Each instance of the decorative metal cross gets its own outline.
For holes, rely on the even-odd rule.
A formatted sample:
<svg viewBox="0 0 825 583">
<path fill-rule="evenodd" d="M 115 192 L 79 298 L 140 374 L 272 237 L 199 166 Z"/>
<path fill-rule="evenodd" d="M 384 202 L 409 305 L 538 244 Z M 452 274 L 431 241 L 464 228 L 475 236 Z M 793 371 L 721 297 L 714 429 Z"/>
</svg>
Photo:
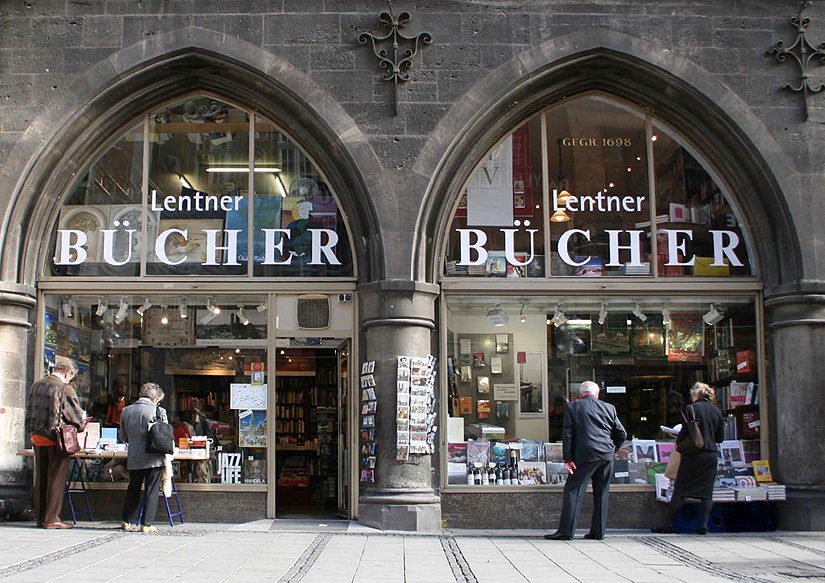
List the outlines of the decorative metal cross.
<svg viewBox="0 0 825 583">
<path fill-rule="evenodd" d="M 400 82 L 405 82 L 410 80 L 409 70 L 412 64 L 412 58 L 418 53 L 419 43 L 426 45 L 432 43 L 432 34 L 424 32 L 412 37 L 405 36 L 399 31 L 409 23 L 411 17 L 408 12 L 401 12 L 397 18 L 392 12 L 382 12 L 379 17 L 382 23 L 390 29 L 386 35 L 381 36 L 370 33 L 363 33 L 358 36 L 359 43 L 365 45 L 370 42 L 374 53 L 379 60 L 379 67 L 387 72 L 383 76 L 384 81 L 392 81 L 394 85 L 394 115 L 398 116 L 398 86 Z M 401 49 L 400 43 L 407 43 L 409 47 Z M 392 55 L 388 52 L 390 42 L 392 46 Z M 386 45 L 386 49 L 381 47 Z"/>
<path fill-rule="evenodd" d="M 801 77 L 797 86 L 788 83 L 783 86 L 784 89 L 789 89 L 795 92 L 802 92 L 805 104 L 805 119 L 808 120 L 808 93 L 816 93 L 825 89 L 825 84 L 821 83 L 817 86 L 811 86 L 809 82 L 808 66 L 812 59 L 816 58 L 820 64 L 825 64 L 825 42 L 815 47 L 804 37 L 811 18 L 802 18 L 802 11 L 811 5 L 813 0 L 800 0 L 797 16 L 790 17 L 789 22 L 797 31 L 796 41 L 786 50 L 782 41 L 778 41 L 768 52 L 776 57 L 777 61 L 781 63 L 789 56 L 793 57 L 800 69 Z"/>
</svg>

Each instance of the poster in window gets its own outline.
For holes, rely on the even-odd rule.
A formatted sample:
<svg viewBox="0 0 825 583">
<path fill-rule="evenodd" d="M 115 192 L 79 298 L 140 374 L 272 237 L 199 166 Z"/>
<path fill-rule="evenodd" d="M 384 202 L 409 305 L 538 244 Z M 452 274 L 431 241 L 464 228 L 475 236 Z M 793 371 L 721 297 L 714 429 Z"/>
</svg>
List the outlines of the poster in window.
<svg viewBox="0 0 825 583">
<path fill-rule="evenodd" d="M 622 313 L 618 314 L 608 314 L 604 324 L 599 324 L 597 320 L 593 320 L 591 324 L 591 351 L 596 352 L 604 352 L 610 354 L 616 354 L 629 352 L 630 348 L 629 334 L 626 314 Z"/>
<path fill-rule="evenodd" d="M 217 238 L 217 247 L 225 246 L 221 233 L 224 228 L 224 221 L 220 219 L 161 219 L 158 231 L 163 232 L 172 229 L 188 232 L 186 237 L 176 231 L 166 238 L 165 247 L 165 252 L 169 261 L 173 263 L 179 262 L 183 264 L 190 263 L 204 264 L 207 260 L 207 237 L 205 230 L 215 230 L 219 231 Z M 225 262 L 222 252 L 218 252 L 216 258 L 218 262 Z"/>
<path fill-rule="evenodd" d="M 238 432 L 239 447 L 258 448 L 266 447 L 267 422 L 266 411 L 246 410 L 239 413 L 239 434 Z"/>
<path fill-rule="evenodd" d="M 636 318 L 633 319 L 632 328 L 632 345 L 631 352 L 634 357 L 641 358 L 656 358 L 665 356 L 664 343 L 664 331 L 661 316 L 650 315 L 646 321 L 642 322 Z"/>
<path fill-rule="evenodd" d="M 102 236 L 101 229 L 108 228 L 109 206 L 101 205 L 66 205 L 61 208 L 58 229 L 80 231 L 85 235 L 86 243 L 83 247 L 86 251 L 86 261 L 91 263 L 101 261 L 102 251 Z M 59 236 L 56 240 L 55 257 L 62 256 L 61 240 Z M 69 259 L 74 261 L 77 257 L 77 251 L 69 250 Z M 76 240 L 73 236 L 72 243 Z"/>
<path fill-rule="evenodd" d="M 511 227 L 513 220 L 512 193 L 513 167 L 512 135 L 490 151 L 470 179 L 467 189 L 467 225 L 472 227 L 477 226 L 490 226 Z"/>
<path fill-rule="evenodd" d="M 701 314 L 673 314 L 671 327 L 666 336 L 667 344 L 666 348 L 668 361 L 683 362 L 702 362 L 704 357 L 704 328 Z"/>
</svg>

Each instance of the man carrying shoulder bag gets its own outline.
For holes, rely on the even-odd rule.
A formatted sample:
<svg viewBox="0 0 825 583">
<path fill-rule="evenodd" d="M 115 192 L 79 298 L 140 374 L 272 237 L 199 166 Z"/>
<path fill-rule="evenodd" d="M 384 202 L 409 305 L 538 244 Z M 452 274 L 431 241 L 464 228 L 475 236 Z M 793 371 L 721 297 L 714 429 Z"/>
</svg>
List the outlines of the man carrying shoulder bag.
<svg viewBox="0 0 825 583">
<path fill-rule="evenodd" d="M 149 453 L 150 435 L 150 426 L 158 421 L 168 423 L 166 411 L 157 404 L 165 397 L 162 390 L 156 383 L 145 383 L 141 388 L 138 400 L 123 409 L 120 429 L 121 439 L 128 444 L 127 467 L 130 479 L 124 502 L 121 529 L 128 531 L 137 523 L 141 505 L 145 506 L 139 530 L 144 533 L 150 533 L 157 530 L 152 524 L 157 511 L 160 482 L 165 459 L 163 453 Z M 144 496 L 141 500 L 141 490 L 145 486 Z"/>
</svg>

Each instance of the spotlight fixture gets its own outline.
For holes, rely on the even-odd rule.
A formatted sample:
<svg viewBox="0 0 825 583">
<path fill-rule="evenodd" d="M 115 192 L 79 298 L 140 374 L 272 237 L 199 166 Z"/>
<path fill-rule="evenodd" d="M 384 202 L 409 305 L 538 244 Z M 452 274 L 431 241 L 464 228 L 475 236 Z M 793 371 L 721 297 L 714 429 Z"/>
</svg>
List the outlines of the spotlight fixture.
<svg viewBox="0 0 825 583">
<path fill-rule="evenodd" d="M 64 300 L 63 304 L 62 305 L 63 314 L 66 319 L 68 319 L 72 318 L 72 314 L 73 312 L 71 302 L 68 300 Z"/>
<path fill-rule="evenodd" d="M 641 321 L 643 322 L 647 320 L 648 319 L 646 315 L 642 310 L 639 304 L 637 303 L 632 313 L 635 316 Z"/>
<path fill-rule="evenodd" d="M 141 306 L 136 309 L 137 313 L 142 317 L 144 314 L 152 305 L 148 298 L 145 298 L 144 302 Z"/>
<path fill-rule="evenodd" d="M 267 310 L 267 308 L 266 304 L 258 304 L 260 305 L 256 306 L 256 310 L 259 312 L 263 312 Z"/>
<path fill-rule="evenodd" d="M 496 306 L 487 311 L 487 317 L 492 325 L 498 327 L 503 326 L 509 323 L 509 319 L 506 313 L 498 303 Z"/>
<path fill-rule="evenodd" d="M 188 310 L 186 301 L 183 297 L 179 303 L 179 315 L 181 319 L 187 319 L 188 317 Z"/>
<path fill-rule="evenodd" d="M 207 301 L 207 310 L 210 312 L 214 315 L 219 315 L 221 311 L 219 306 L 216 305 L 212 303 L 212 298 L 208 298 Z"/>
<path fill-rule="evenodd" d="M 169 323 L 169 319 L 166 311 L 167 307 L 164 305 L 163 307 L 162 305 L 162 313 L 161 317 L 160 322 L 162 325 L 166 325 Z"/>
<path fill-rule="evenodd" d="M 528 322 L 527 321 L 526 307 L 525 304 L 522 304 L 520 311 L 520 322 L 524 323 Z"/>
<path fill-rule="evenodd" d="M 600 310 L 598 316 L 598 321 L 599 325 L 604 325 L 606 321 L 608 315 L 607 304 L 606 302 L 602 302 Z"/>
<path fill-rule="evenodd" d="M 98 317 L 103 316 L 108 309 L 107 305 L 104 301 L 104 297 L 98 297 L 98 306 L 96 312 L 95 312 Z"/>
<path fill-rule="evenodd" d="M 672 325 L 671 311 L 669 305 L 665 304 L 662 309 L 662 317 L 663 325 L 666 330 L 670 329 Z"/>
<path fill-rule="evenodd" d="M 250 323 L 250 321 L 246 315 L 245 308 L 239 304 L 237 312 L 238 319 L 244 326 L 248 326 Z"/>
<path fill-rule="evenodd" d="M 203 325 L 207 325 L 208 324 L 218 316 L 218 315 L 210 311 L 207 311 L 199 321 L 199 324 Z"/>
<path fill-rule="evenodd" d="M 186 188 L 193 189 L 192 185 L 188 182 L 184 175 L 180 173 L 178 173 L 178 177 L 180 181 L 182 186 Z"/>
<path fill-rule="evenodd" d="M 552 318 L 551 319 L 551 323 L 557 328 L 558 328 L 565 324 L 568 320 L 560 306 L 557 304 Z"/>
<path fill-rule="evenodd" d="M 720 322 L 724 317 L 716 308 L 714 304 L 711 304 L 709 311 L 705 313 L 702 317 L 705 323 L 709 325 L 713 326 Z"/>
<path fill-rule="evenodd" d="M 128 305 L 124 297 L 120 299 L 118 310 L 115 315 L 114 320 L 116 324 L 121 324 L 126 317 L 128 313 Z"/>
</svg>

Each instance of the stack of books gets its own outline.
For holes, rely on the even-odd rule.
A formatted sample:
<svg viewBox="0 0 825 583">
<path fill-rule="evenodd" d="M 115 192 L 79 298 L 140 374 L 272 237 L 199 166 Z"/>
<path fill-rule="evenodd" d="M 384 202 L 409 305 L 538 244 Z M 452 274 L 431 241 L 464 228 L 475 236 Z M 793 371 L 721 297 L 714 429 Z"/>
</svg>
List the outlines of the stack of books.
<svg viewBox="0 0 825 583">
<path fill-rule="evenodd" d="M 779 501 L 786 500 L 786 489 L 785 485 L 781 484 L 773 483 L 768 483 L 760 486 L 767 491 L 767 499 L 771 501 Z"/>
<path fill-rule="evenodd" d="M 467 266 L 467 274 L 471 276 L 486 276 L 487 272 L 485 264 L 478 265 L 473 265 Z"/>
<path fill-rule="evenodd" d="M 736 501 L 763 501 L 768 499 L 768 490 L 759 486 L 753 487 L 739 487 L 735 488 L 736 496 Z"/>
<path fill-rule="evenodd" d="M 737 500 L 735 490 L 732 488 L 714 488 L 712 497 L 713 501 L 718 502 L 728 502 Z"/>
<path fill-rule="evenodd" d="M 451 261 L 446 261 L 446 275 L 463 275 L 468 274 L 468 266 L 464 265 L 458 265 L 456 260 Z"/>
<path fill-rule="evenodd" d="M 650 275 L 650 262 L 641 262 L 639 266 L 627 265 L 623 265 L 624 275 L 629 276 L 645 276 Z"/>
</svg>

